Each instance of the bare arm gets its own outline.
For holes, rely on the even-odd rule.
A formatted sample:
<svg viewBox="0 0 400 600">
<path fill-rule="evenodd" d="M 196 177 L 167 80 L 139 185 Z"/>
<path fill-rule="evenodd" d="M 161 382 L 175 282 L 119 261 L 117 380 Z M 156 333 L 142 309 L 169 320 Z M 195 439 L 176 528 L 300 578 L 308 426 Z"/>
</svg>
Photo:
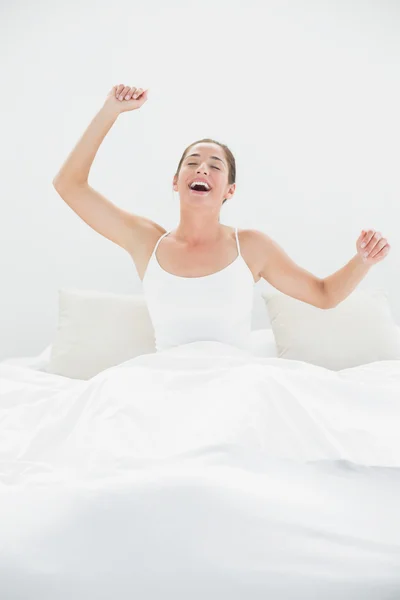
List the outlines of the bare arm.
<svg viewBox="0 0 400 600">
<path fill-rule="evenodd" d="M 143 104 L 146 99 L 143 95 L 137 100 L 122 100 L 126 103 L 123 108 L 115 96 L 118 90 L 116 85 L 109 95 L 104 105 L 95 116 L 87 128 L 53 180 L 53 185 L 62 198 L 79 217 L 100 234 L 132 253 L 137 245 L 141 244 L 150 230 L 158 229 L 160 233 L 164 231 L 162 227 L 150 220 L 122 209 L 117 206 L 91 187 L 88 182 L 89 172 L 97 152 L 102 142 L 121 112 L 134 109 Z M 132 88 L 122 88 L 127 91 Z"/>
<path fill-rule="evenodd" d="M 279 244 L 266 234 L 257 230 L 252 230 L 258 245 L 258 251 L 264 260 L 260 275 L 262 277 L 278 290 L 287 295 L 321 309 L 332 308 L 327 299 L 326 291 L 324 287 L 324 281 L 295 263 L 280 246 Z"/>
<path fill-rule="evenodd" d="M 99 148 L 106 135 L 114 124 L 118 117 L 118 113 L 103 106 L 93 119 L 64 163 L 55 177 L 53 181 L 54 186 L 62 186 L 68 184 L 87 184 L 90 169 Z"/>
</svg>

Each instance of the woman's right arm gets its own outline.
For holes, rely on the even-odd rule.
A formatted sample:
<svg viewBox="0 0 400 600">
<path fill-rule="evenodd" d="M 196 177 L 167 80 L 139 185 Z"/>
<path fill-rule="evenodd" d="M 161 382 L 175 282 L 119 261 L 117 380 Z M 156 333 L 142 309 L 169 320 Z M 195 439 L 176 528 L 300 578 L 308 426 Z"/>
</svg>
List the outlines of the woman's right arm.
<svg viewBox="0 0 400 600">
<path fill-rule="evenodd" d="M 53 180 L 53 184 L 61 187 L 65 185 L 76 184 L 80 185 L 88 183 L 89 172 L 95 157 L 100 146 L 105 137 L 119 116 L 117 112 L 112 110 L 108 106 L 103 106 L 93 119 L 70 154 Z"/>
<path fill-rule="evenodd" d="M 138 109 L 147 99 L 146 92 L 141 92 L 142 88 L 129 88 L 125 86 L 114 86 L 110 92 L 103 106 L 93 119 L 82 136 L 53 180 L 53 185 L 60 196 L 78 216 L 97 232 L 125 249 L 132 254 L 135 247 L 143 242 L 143 237 L 151 230 L 157 229 L 163 232 L 163 228 L 149 219 L 136 215 L 117 206 L 91 187 L 88 182 L 89 172 L 97 152 L 102 142 L 121 112 Z M 130 97 L 135 89 L 139 97 L 135 99 Z M 124 97 L 123 101 L 117 98 L 121 93 Z"/>
</svg>

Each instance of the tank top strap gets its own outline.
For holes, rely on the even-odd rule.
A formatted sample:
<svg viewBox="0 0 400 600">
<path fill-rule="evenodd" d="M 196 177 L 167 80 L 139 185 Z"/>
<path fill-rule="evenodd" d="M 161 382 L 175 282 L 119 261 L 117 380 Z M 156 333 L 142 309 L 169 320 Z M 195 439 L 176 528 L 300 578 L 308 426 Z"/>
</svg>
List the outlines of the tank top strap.
<svg viewBox="0 0 400 600">
<path fill-rule="evenodd" d="M 241 252 L 240 247 L 238 235 L 238 229 L 236 226 L 235 231 L 236 238 L 238 253 L 238 255 L 241 256 Z"/>
<path fill-rule="evenodd" d="M 155 247 L 153 251 L 153 255 L 155 255 L 156 252 L 159 244 L 162 239 L 167 235 L 169 234 L 171 230 L 166 232 L 160 236 L 156 243 Z"/>
</svg>

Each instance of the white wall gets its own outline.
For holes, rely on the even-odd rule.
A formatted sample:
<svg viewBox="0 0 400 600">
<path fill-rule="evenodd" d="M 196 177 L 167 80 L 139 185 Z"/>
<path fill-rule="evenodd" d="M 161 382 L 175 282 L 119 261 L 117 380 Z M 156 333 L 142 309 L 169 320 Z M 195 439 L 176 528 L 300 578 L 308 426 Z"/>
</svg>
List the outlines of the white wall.
<svg viewBox="0 0 400 600">
<path fill-rule="evenodd" d="M 52 179 L 94 115 L 99 110 L 111 86 L 120 83 L 150 89 L 148 102 L 138 111 L 122 114 L 105 139 L 91 168 L 90 183 L 114 203 L 156 221 L 171 230 L 179 221 L 179 197 L 172 194 L 172 178 L 184 147 L 198 138 L 212 137 L 229 145 L 237 160 L 237 192 L 221 209 L 221 223 L 263 230 L 276 239 L 299 265 L 323 277 L 343 267 L 356 253 L 356 241 L 363 228 L 374 228 L 386 236 L 393 249 L 385 260 L 372 268 L 359 288 L 386 288 L 395 320 L 400 323 L 399 177 L 400 101 L 400 7 L 396 2 L 290 1 L 236 3 L 224 1 L 157 1 L 34 3 L 22 0 L 1 7 L 0 48 L 2 58 L 1 95 L 1 180 L 0 265 L 1 272 L 0 357 L 36 355 L 53 340 L 57 324 L 57 292 L 60 286 L 127 293 L 141 292 L 141 283 L 131 258 L 120 248 L 95 232 L 64 203 L 52 186 Z M 256 285 L 254 328 L 266 326 L 268 321 L 260 294 L 271 287 L 263 280 Z"/>
</svg>

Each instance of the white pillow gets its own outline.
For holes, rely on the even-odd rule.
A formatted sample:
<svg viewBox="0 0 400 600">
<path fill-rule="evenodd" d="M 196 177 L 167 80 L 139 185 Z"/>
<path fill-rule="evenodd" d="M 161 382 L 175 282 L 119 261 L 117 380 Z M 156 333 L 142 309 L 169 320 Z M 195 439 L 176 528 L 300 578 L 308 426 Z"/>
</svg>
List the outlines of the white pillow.
<svg viewBox="0 0 400 600">
<path fill-rule="evenodd" d="M 332 309 L 320 309 L 279 292 L 265 292 L 261 294 L 265 302 L 276 343 L 278 357 L 303 361 L 334 370 L 339 370 L 381 360 L 400 359 L 400 330 L 393 319 L 388 302 L 388 295 L 386 290 L 355 290 L 343 301 Z"/>
<path fill-rule="evenodd" d="M 122 295 L 111 293 L 85 290 L 59 289 L 58 327 L 52 347 L 47 372 L 77 379 L 89 379 L 105 369 L 126 361 L 139 355 L 155 352 L 154 330 L 143 294 L 133 295 Z"/>
</svg>

